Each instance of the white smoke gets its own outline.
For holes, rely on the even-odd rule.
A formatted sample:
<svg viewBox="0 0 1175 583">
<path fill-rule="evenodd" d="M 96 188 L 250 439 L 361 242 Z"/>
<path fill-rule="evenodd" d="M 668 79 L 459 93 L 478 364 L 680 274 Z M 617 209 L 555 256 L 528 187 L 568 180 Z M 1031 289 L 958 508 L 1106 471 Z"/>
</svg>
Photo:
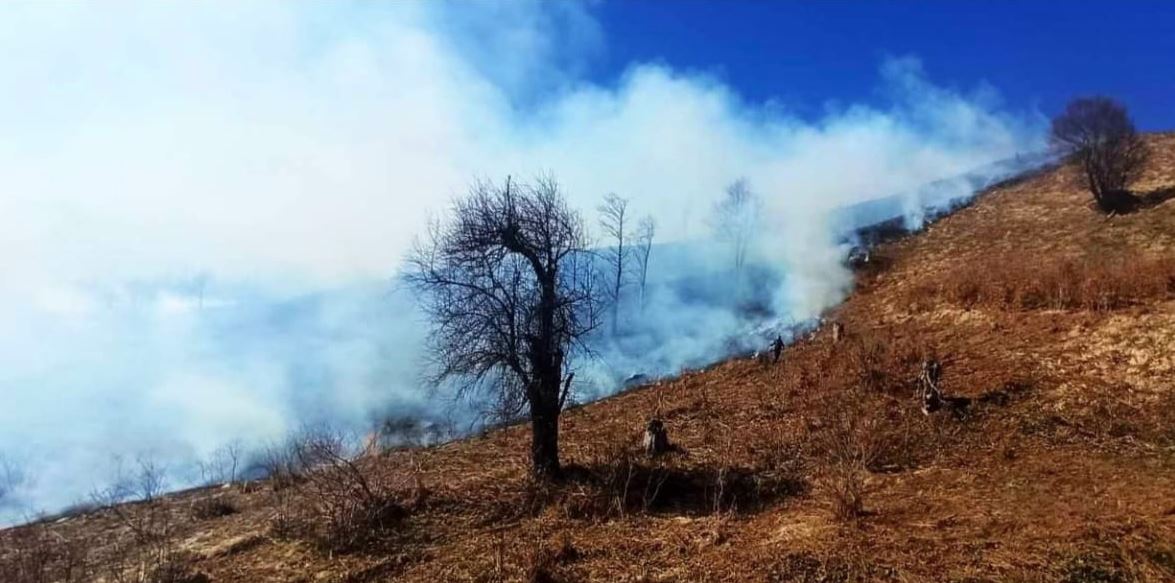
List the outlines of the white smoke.
<svg viewBox="0 0 1175 583">
<path fill-rule="evenodd" d="M 968 93 L 932 85 L 914 57 L 886 60 L 879 75 L 880 104 L 832 108 L 819 120 L 803 120 L 769 104 L 749 103 L 716 78 L 662 64 L 632 63 L 619 79 L 600 85 L 582 75 L 608 43 L 588 4 L 531 1 L 511 3 L 294 4 L 285 2 L 84 4 L 10 3 L 0 11 L 0 187 L 0 249 L 5 272 L 0 291 L 0 452 L 24 465 L 9 511 L 61 507 L 98 485 L 112 453 L 155 452 L 181 466 L 235 437 L 255 442 L 276 437 L 314 416 L 354 423 L 388 407 L 431 409 L 414 369 L 422 324 L 390 283 L 405 250 L 430 214 L 439 212 L 476 177 L 554 173 L 575 205 L 588 213 L 608 191 L 632 198 L 632 211 L 657 217 L 659 242 L 705 239 L 708 209 L 730 181 L 744 175 L 766 204 L 767 236 L 759 240 L 758 259 L 787 274 L 777 304 L 796 317 L 809 317 L 841 299 L 848 283 L 829 215 L 836 207 L 916 187 L 1037 146 L 1042 125 L 1038 116 L 1008 114 L 988 87 Z M 654 298 L 648 313 L 693 331 L 666 338 L 665 366 L 677 366 L 714 346 L 705 330 L 733 330 L 733 317 L 719 310 L 683 311 L 671 297 Z M 660 268 L 669 274 L 689 273 L 696 256 Z"/>
</svg>

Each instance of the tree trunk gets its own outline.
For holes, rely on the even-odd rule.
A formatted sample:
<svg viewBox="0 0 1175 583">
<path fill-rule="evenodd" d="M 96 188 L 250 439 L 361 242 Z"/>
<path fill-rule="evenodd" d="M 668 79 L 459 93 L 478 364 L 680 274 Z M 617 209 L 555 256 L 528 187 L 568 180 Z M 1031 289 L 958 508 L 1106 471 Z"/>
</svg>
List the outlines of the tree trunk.
<svg viewBox="0 0 1175 583">
<path fill-rule="evenodd" d="M 557 405 L 551 406 L 544 403 L 532 403 L 531 410 L 532 436 L 532 470 L 536 478 L 545 479 L 555 479 L 559 477 L 561 472 L 558 450 L 558 441 L 559 427 L 558 423 L 559 411 Z"/>
<path fill-rule="evenodd" d="M 556 287 L 558 279 L 554 268 L 547 270 L 536 270 L 541 286 L 541 295 L 538 317 L 540 321 L 538 336 L 531 342 L 532 384 L 528 393 L 532 426 L 532 471 L 539 479 L 557 479 L 561 471 L 558 452 L 558 419 L 561 409 L 561 387 L 563 364 L 563 354 L 555 335 L 555 317 L 557 298 Z"/>
</svg>

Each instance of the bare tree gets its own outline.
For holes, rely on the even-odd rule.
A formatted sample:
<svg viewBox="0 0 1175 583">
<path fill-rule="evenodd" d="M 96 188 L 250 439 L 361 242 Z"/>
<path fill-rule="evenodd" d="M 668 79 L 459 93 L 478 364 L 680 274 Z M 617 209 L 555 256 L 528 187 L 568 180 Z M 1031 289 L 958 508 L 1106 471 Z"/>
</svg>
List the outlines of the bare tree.
<svg viewBox="0 0 1175 583">
<path fill-rule="evenodd" d="M 233 440 L 212 451 L 208 460 L 200 462 L 199 467 L 203 481 L 210 484 L 219 484 L 223 483 L 232 484 L 237 480 L 238 469 L 243 453 L 243 444 L 238 440 Z"/>
<path fill-rule="evenodd" d="M 628 230 L 628 200 L 613 194 L 608 194 L 598 210 L 600 214 L 600 224 L 608 241 L 614 243 L 606 248 L 603 254 L 607 266 L 608 284 L 605 290 L 605 299 L 609 303 L 611 312 L 611 332 L 615 335 L 618 325 L 618 319 L 622 290 L 625 284 L 625 268 L 632 252 Z"/>
<path fill-rule="evenodd" d="M 750 188 L 746 178 L 740 178 L 728 186 L 723 197 L 715 205 L 712 225 L 718 238 L 731 243 L 736 282 L 740 282 L 751 244 L 756 233 L 760 203 Z"/>
<path fill-rule="evenodd" d="M 1116 210 L 1133 200 L 1126 187 L 1141 173 L 1149 154 L 1146 144 L 1135 128 L 1124 106 L 1112 99 L 1104 97 L 1077 98 L 1068 104 L 1064 112 L 1052 120 L 1051 136 L 1054 143 L 1069 151 L 1081 163 L 1084 182 L 1100 208 L 1105 211 Z"/>
<path fill-rule="evenodd" d="M 549 478 L 559 476 L 558 421 L 574 376 L 568 365 L 573 352 L 585 350 L 584 338 L 598 326 L 599 295 L 593 286 L 593 268 L 581 215 L 569 209 L 553 178 L 538 178 L 534 184 L 513 183 L 508 177 L 504 184 L 476 183 L 467 195 L 456 202 L 447 222 L 433 224 L 426 241 L 419 242 L 410 256 L 406 280 L 418 292 L 433 323 L 430 340 L 437 381 L 454 381 L 462 393 L 489 391 L 517 411 L 528 405 L 532 430 L 532 468 L 537 477 Z"/>
<path fill-rule="evenodd" d="M 8 505 L 15 503 L 14 496 L 14 492 L 24 480 L 24 476 L 19 465 L 14 461 L 0 453 L 0 510 Z"/>
<path fill-rule="evenodd" d="M 655 220 L 650 216 L 645 216 L 638 223 L 636 231 L 636 246 L 635 255 L 639 272 L 639 278 L 640 306 L 643 312 L 645 301 L 648 269 L 652 245 L 655 233 Z"/>
<path fill-rule="evenodd" d="M 132 474 L 128 475 L 124 474 L 120 480 L 124 493 L 132 498 L 148 503 L 156 500 L 166 492 L 167 486 L 166 468 L 154 458 L 148 455 L 142 454 L 136 457 L 137 470 Z"/>
</svg>

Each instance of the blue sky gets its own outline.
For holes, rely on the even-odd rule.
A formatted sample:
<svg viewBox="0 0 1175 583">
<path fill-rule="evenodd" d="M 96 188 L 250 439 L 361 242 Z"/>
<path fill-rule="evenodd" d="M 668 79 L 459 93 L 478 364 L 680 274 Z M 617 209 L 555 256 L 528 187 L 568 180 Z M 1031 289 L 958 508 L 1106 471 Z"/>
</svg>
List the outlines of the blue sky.
<svg viewBox="0 0 1175 583">
<path fill-rule="evenodd" d="M 614 76 L 632 61 L 664 61 L 676 67 L 701 70 L 721 78 L 750 100 L 775 100 L 804 115 L 818 115 L 827 101 L 858 102 L 876 99 L 876 64 L 889 55 L 919 55 L 929 76 L 941 84 L 969 88 L 982 81 L 997 88 L 1010 108 L 1037 108 L 1049 116 L 1060 110 L 1071 96 L 1098 93 L 1114 96 L 1127 104 L 1140 128 L 1148 130 L 1175 130 L 1175 2 L 1149 1 L 1119 2 L 1057 1 L 823 2 L 605 0 L 596 10 L 607 39 L 607 49 L 593 73 L 602 78 Z"/>
</svg>

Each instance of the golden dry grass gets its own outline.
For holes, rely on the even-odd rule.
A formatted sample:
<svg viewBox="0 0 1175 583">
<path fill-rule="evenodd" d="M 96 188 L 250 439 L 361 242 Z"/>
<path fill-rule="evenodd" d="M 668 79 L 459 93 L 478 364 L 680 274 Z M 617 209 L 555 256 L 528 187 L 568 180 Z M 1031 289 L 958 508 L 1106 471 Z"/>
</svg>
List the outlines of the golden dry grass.
<svg viewBox="0 0 1175 583">
<path fill-rule="evenodd" d="M 1175 579 L 1175 305 L 1169 281 L 1175 249 L 1175 200 L 1110 219 L 1091 210 L 1089 196 L 1072 187 L 1070 167 L 990 190 L 977 202 L 918 234 L 878 249 L 886 268 L 859 277 L 858 290 L 833 316 L 846 326 L 848 338 L 835 344 L 827 332 L 789 347 L 781 363 L 766 368 L 747 360 L 731 361 L 566 412 L 562 425 L 563 458 L 574 478 L 551 488 L 527 482 L 527 428 L 510 427 L 438 447 L 390 453 L 367 461 L 367 468 L 415 489 L 408 515 L 378 551 L 330 555 L 305 542 L 271 535 L 272 496 L 265 487 L 221 492 L 239 512 L 199 521 L 182 510 L 205 491 L 171 496 L 182 545 L 194 568 L 216 582 L 313 581 L 1169 581 Z M 968 418 L 923 417 L 913 396 L 919 361 L 932 353 L 944 363 L 943 390 L 975 399 Z M 44 526 L 56 541 L 86 541 L 97 558 L 122 535 L 106 512 L 97 512 Z M 837 460 L 862 447 L 862 515 L 848 520 L 834 513 Z M 1175 185 L 1175 135 L 1152 136 L 1156 157 L 1139 188 L 1154 192 Z M 681 452 L 653 462 L 635 455 L 645 420 L 661 417 Z M 841 430 L 844 410 L 853 410 L 868 423 Z M 29 528 L 0 533 L 9 553 Z M 1104 287 L 1126 299 L 1103 304 L 1093 301 Z M 1048 289 L 1069 289 L 1077 301 L 1054 301 Z M 1091 296 L 1081 296 L 1086 275 L 1099 282 Z M 978 295 L 959 292 L 968 284 L 979 289 Z"/>
</svg>

